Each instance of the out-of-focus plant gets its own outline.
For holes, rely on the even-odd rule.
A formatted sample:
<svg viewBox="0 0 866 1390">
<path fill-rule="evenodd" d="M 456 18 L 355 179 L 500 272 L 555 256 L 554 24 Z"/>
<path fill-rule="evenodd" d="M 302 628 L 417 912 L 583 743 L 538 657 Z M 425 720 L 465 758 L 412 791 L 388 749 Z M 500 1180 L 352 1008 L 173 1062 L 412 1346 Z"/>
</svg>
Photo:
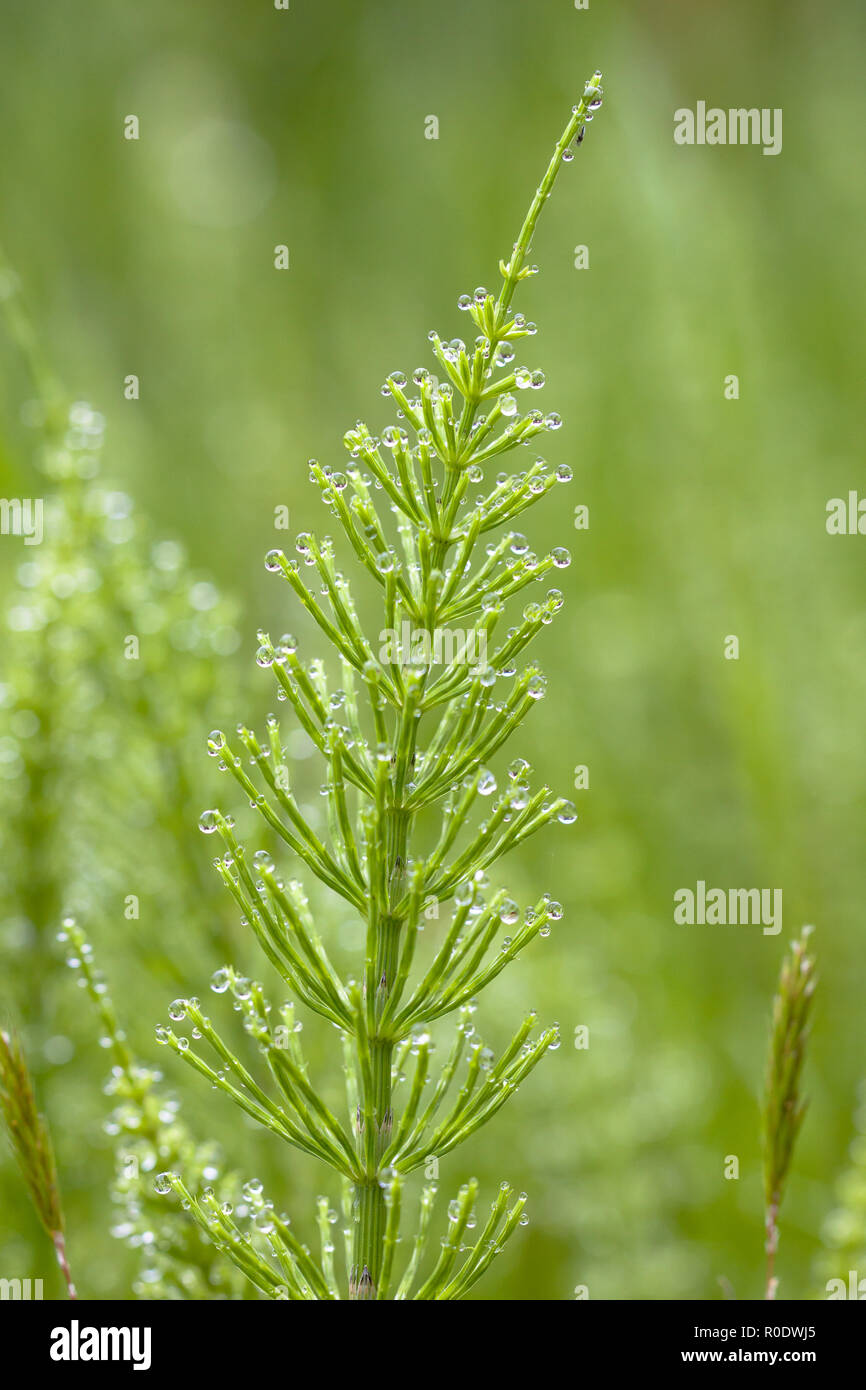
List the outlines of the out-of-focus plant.
<svg viewBox="0 0 866 1390">
<path fill-rule="evenodd" d="M 80 926 L 71 918 L 66 918 L 58 937 L 66 947 L 67 962 L 78 974 L 78 981 L 95 1007 L 102 1031 L 100 1042 L 112 1060 L 111 1073 L 106 1090 L 117 1102 L 106 1128 L 116 1137 L 116 1169 L 111 1196 L 120 1209 L 111 1233 L 140 1252 L 140 1267 L 133 1291 L 137 1297 L 147 1299 L 194 1299 L 243 1296 L 248 1286 L 231 1263 L 224 1260 L 194 1226 L 160 1202 L 153 1189 L 153 1172 L 166 1163 L 176 1163 L 195 1178 L 196 1185 L 216 1180 L 220 1153 L 215 1142 L 196 1144 L 178 1113 L 178 1102 L 160 1091 L 161 1072 L 141 1064 L 130 1050 L 105 981 L 95 966 L 92 947 Z M 224 1206 L 238 1203 L 240 1195 L 237 1184 L 230 1176 L 222 1182 L 220 1201 Z"/>
<path fill-rule="evenodd" d="M 49 1129 L 37 1106 L 33 1086 L 20 1040 L 16 1035 L 0 1030 L 0 1110 L 12 1148 L 38 1218 L 52 1242 L 70 1298 L 76 1297 L 67 1255 L 64 1218 L 57 1175 L 57 1167 Z"/>
<path fill-rule="evenodd" d="M 767 1258 L 765 1298 L 775 1299 L 778 1283 L 774 1270 L 779 1238 L 778 1217 L 796 1143 L 806 1110 L 806 1102 L 801 1093 L 801 1078 L 809 1032 L 809 1019 L 815 987 L 815 958 L 807 949 L 811 928 L 805 927 L 783 960 L 774 1007 L 762 1113 L 766 1254 Z"/>
<path fill-rule="evenodd" d="M 824 1283 L 823 1295 L 831 1297 L 863 1299 L 866 1295 L 866 1084 L 862 1084 L 860 1094 L 860 1103 L 855 1118 L 855 1135 L 849 1148 L 849 1163 L 836 1182 L 834 1204 L 824 1223 L 822 1233 L 822 1249 L 816 1261 L 816 1273 Z"/>
<path fill-rule="evenodd" d="M 38 397 L 27 410 L 38 423 L 40 483 L 47 495 L 30 501 L 40 514 L 40 543 L 24 543 L 14 591 L 7 604 L 1 692 L 0 775 L 3 779 L 2 943 L 20 1016 L 33 1023 L 45 1011 L 54 964 L 51 943 L 63 910 L 73 905 L 96 921 L 141 922 L 125 938 L 157 973 L 176 972 L 210 940 L 225 954 L 225 914 L 185 833 L 203 786 L 189 746 L 190 726 L 208 727 L 230 696 L 230 680 L 216 679 L 212 659 L 231 652 L 237 643 L 235 609 L 204 576 L 190 574 L 178 544 L 154 541 L 125 493 L 106 486 L 100 479 L 104 421 L 86 402 L 69 402 L 41 360 L 13 272 L 0 265 L 0 293 L 8 325 L 29 364 Z M 169 910 L 185 919 L 184 933 L 172 932 L 172 951 L 164 951 Z M 150 852 L 140 855 L 135 844 L 146 832 Z"/>
<path fill-rule="evenodd" d="M 311 461 L 310 476 L 384 603 L 378 642 L 367 635 L 329 537 L 299 536 L 296 549 L 315 576 L 315 589 L 281 550 L 268 553 L 266 567 L 283 576 L 340 658 L 341 682 L 330 682 L 322 660 L 302 664 L 290 633 L 275 643 L 261 632 L 258 656 L 327 764 L 325 837 L 294 798 L 279 720 L 270 715 L 264 742 L 241 726 L 237 746 L 215 729 L 210 749 L 294 855 L 367 924 L 360 979 L 344 978 L 334 965 L 301 883 L 284 878 L 266 849 L 248 856 L 229 816 L 205 811 L 200 828 L 224 841 L 220 873 L 270 963 L 303 1003 L 341 1032 L 350 1124 L 341 1121 L 306 1069 L 292 1003 L 273 1010 L 261 986 L 226 965 L 211 982 L 216 993 L 230 991 L 280 1097 L 260 1084 L 194 999 L 175 999 L 169 1018 L 189 1023 L 192 1039 L 160 1026 L 159 1039 L 275 1136 L 332 1168 L 342 1179 L 347 1288 L 350 1299 L 453 1299 L 465 1296 L 525 1217 L 525 1199 L 504 1183 L 479 1234 L 472 1236 L 478 1184 L 465 1183 L 449 1206 L 447 1232 L 429 1273 L 422 1266 L 436 1188 L 424 1187 L 418 1224 L 401 1278 L 394 1273 L 405 1174 L 437 1161 L 490 1120 L 560 1037 L 556 1024 L 532 1038 L 536 1017 L 530 1013 L 498 1059 L 486 1049 L 472 1021 L 476 996 L 563 912 L 547 893 L 522 913 L 504 888 L 489 892 L 488 870 L 509 850 L 552 821 L 573 823 L 576 809 L 544 787 L 532 792 L 526 760 L 512 761 L 504 791 L 488 765 L 546 690 L 535 663 L 518 672 L 518 657 L 564 605 L 559 589 L 525 605 L 520 620 L 496 640 L 508 601 L 570 563 L 565 549 L 539 557 L 512 524 L 572 472 L 537 457 L 525 468 L 489 479 L 484 465 L 560 426 L 559 416 L 518 407 L 521 392 L 544 386 L 543 372 L 512 363 L 536 327 L 510 307 L 517 285 L 537 268 L 526 263 L 535 226 L 563 161 L 570 161 L 603 99 L 597 72 L 573 110 L 502 273 L 498 297 L 481 288 L 458 301 L 479 332 L 473 345 L 429 334 L 442 380 L 425 369 L 389 375 L 382 392 L 396 403 L 398 422 L 375 436 L 361 422 L 344 437 L 351 458 L 345 474 Z M 196 1194 L 189 1176 L 168 1167 L 156 1178 L 157 1191 L 177 1194 L 209 1237 L 262 1292 L 279 1299 L 334 1299 L 347 1290 L 336 1274 L 330 1203 L 319 1199 L 321 1259 L 316 1261 L 255 1183 L 255 1214 L 246 1232 L 211 1193 Z M 412 969 L 425 915 L 453 899 L 456 909 L 441 942 L 419 972 Z M 453 1045 L 434 1081 L 430 1025 L 453 1012 L 459 1016 Z M 396 519 L 397 545 L 375 495 L 380 493 Z M 407 1073 L 407 1097 L 398 1111 L 394 1093 Z M 476 809 L 488 797 L 490 812 L 473 828 Z M 268 789 L 262 793 L 246 769 L 251 764 Z M 214 1051 L 216 1067 L 204 1058 L 198 1042 Z"/>
<path fill-rule="evenodd" d="M 128 496 L 101 479 L 104 418 L 86 402 L 70 401 L 42 359 L 15 273 L 0 261 L 0 304 L 10 334 L 27 366 L 35 396 L 21 408 L 34 431 L 38 497 L 28 499 L 26 519 L 7 503 L 22 555 L 5 607 L 0 677 L 0 783 L 3 805 L 0 863 L 0 942 L 5 990 L 27 1037 L 31 1068 L 39 1084 L 73 1055 L 79 1034 L 60 987 L 54 938 L 63 913 L 72 909 L 92 920 L 104 953 L 125 980 L 138 969 L 139 1005 L 147 1005 L 147 991 L 182 977 L 192 961 L 226 957 L 229 915 L 213 875 L 190 848 L 188 832 L 208 786 L 190 736 L 197 724 L 202 734 L 233 702 L 231 670 L 224 659 L 238 643 L 235 605 L 223 598 L 206 576 L 191 571 L 179 544 L 155 540 Z"/>
</svg>

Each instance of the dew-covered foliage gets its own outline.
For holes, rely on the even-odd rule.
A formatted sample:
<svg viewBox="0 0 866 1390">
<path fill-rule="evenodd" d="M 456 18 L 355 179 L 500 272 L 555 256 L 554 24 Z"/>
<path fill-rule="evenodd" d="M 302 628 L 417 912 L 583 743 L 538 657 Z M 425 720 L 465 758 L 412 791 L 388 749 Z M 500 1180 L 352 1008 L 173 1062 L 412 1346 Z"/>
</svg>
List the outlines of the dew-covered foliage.
<svg viewBox="0 0 866 1390">
<path fill-rule="evenodd" d="M 39 490 L 39 543 L 25 549 L 7 600 L 0 691 L 4 730 L 0 751 L 4 809 L 4 851 L 0 865 L 0 940 L 4 952 L 4 1006 L 26 1030 L 29 1071 L 48 1096 L 62 1128 L 82 1123 L 75 1089 L 61 1080 L 77 1048 L 86 1059 L 95 1035 L 95 1018 L 73 1005 L 56 942 L 60 919 L 73 912 L 92 925 L 103 956 L 137 986 L 124 1011 L 129 1019 L 195 962 L 222 957 L 232 938 L 232 916 L 189 842 L 196 801 L 206 793 L 189 719 L 219 716 L 233 696 L 227 659 L 239 644 L 236 605 L 225 599 L 207 576 L 192 572 L 179 543 L 155 539 L 128 494 L 103 479 L 104 419 L 88 402 L 68 401 L 39 354 L 17 277 L 7 266 L 0 286 L 8 329 L 29 371 L 31 393 L 22 406 L 31 432 Z M 119 1024 L 99 1039 L 116 1062 L 106 1091 L 122 1101 L 111 1119 L 100 1093 L 86 1101 L 86 1125 L 103 1126 L 113 1148 L 113 1194 L 127 1203 L 127 1218 L 112 1227 L 145 1255 L 131 1289 L 141 1296 L 196 1296 L 196 1288 L 222 1288 L 218 1279 L 195 1284 L 197 1261 L 172 1262 L 170 1241 L 147 1220 L 147 1203 L 155 1208 L 151 1171 L 167 1152 L 197 1156 L 178 1121 L 168 1122 L 179 1101 L 155 1090 L 160 1073 L 133 1060 Z M 99 1192 L 89 1219 L 113 1224 Z M 78 928 L 69 916 L 62 939 Z M 91 980 L 91 994 L 105 988 Z"/>
<path fill-rule="evenodd" d="M 54 966 L 51 942 L 64 909 L 104 918 L 123 931 L 124 948 L 136 952 L 155 970 L 176 974 L 210 935 L 213 949 L 225 950 L 227 918 L 206 869 L 191 852 L 186 834 L 201 779 L 190 734 L 190 711 L 198 718 L 223 711 L 231 697 L 231 676 L 217 676 L 213 659 L 231 654 L 239 642 L 236 609 L 206 576 L 191 573 L 180 544 L 153 538 L 127 493 L 105 482 L 102 475 L 104 419 L 85 402 L 67 403 L 39 374 L 36 384 L 43 394 L 28 403 L 35 425 L 43 508 L 41 544 L 25 551 L 6 607 L 1 697 L 7 735 L 3 742 L 2 771 L 9 841 L 0 871 L 2 940 L 27 971 L 12 996 L 28 1019 L 40 1008 Z M 131 865 L 129 847 L 146 835 L 149 852 Z M 181 915 L 190 929 L 181 934 L 170 931 L 170 914 Z"/>
<path fill-rule="evenodd" d="M 409 1293 L 417 1292 L 437 1264 L 451 1201 L 472 1176 L 477 1194 L 454 1270 L 481 1234 L 502 1179 L 530 1195 L 504 1257 L 493 1260 L 466 1297 L 486 1300 L 861 1297 L 866 1274 L 863 1113 L 852 1116 L 865 1051 L 862 855 L 866 578 L 857 534 L 830 534 L 826 511 L 861 498 L 864 180 L 858 179 L 863 5 L 840 0 L 832 23 L 815 7 L 737 5 L 667 23 L 664 7 L 476 1 L 450 8 L 402 2 L 4 7 L 0 83 L 6 130 L 0 271 L 0 1028 L 50 1133 L 73 1283 L 83 1299 L 268 1297 L 281 1288 L 268 1213 L 291 1213 L 299 1245 L 314 1253 L 300 1280 L 317 1290 L 328 1260 L 342 1297 L 355 1261 L 355 1185 L 254 1114 L 238 1111 L 222 1085 L 238 1080 L 183 1013 L 190 995 L 271 1102 L 297 1120 L 250 1032 L 259 981 L 267 1026 L 358 1152 L 358 1054 L 353 1032 L 320 1017 L 258 946 L 248 905 L 270 878 L 305 922 L 294 881 L 338 979 L 363 993 L 367 917 L 322 879 L 318 845 L 358 889 L 333 833 L 331 721 L 364 744 L 375 773 L 378 738 L 362 669 L 343 655 L 284 576 L 301 580 L 355 655 L 312 548 L 294 550 L 296 533 L 315 532 L 321 564 L 344 574 L 385 691 L 433 661 L 425 693 L 462 649 L 484 667 L 534 603 L 542 611 L 538 640 L 501 664 L 489 694 L 488 720 L 534 661 L 542 662 L 549 689 L 509 742 L 477 762 L 480 789 L 437 872 L 453 866 L 499 799 L 512 791 L 507 830 L 546 783 L 579 808 L 579 822 L 552 826 L 455 886 L 454 898 L 425 900 L 401 1010 L 434 964 L 470 878 L 486 909 L 501 890 L 518 908 L 495 921 L 486 963 L 516 939 L 548 890 L 564 912 L 455 1013 L 414 1024 L 394 1047 L 391 1141 L 411 1100 L 427 1037 L 417 1123 L 455 1046 L 464 1046 L 433 1129 L 451 1110 L 479 1042 L 475 1096 L 531 1010 L 530 1042 L 558 1021 L 562 1046 L 548 1050 L 512 1102 L 436 1161 L 398 1171 L 402 1237 L 393 1254 L 390 1298 L 412 1262 L 419 1214 L 428 1238 Z M 388 385 L 420 402 L 422 361 L 440 385 L 428 402 L 444 432 L 443 386 L 458 430 L 464 397 L 423 329 L 439 328 L 438 348 L 459 375 L 476 338 L 474 284 L 492 282 L 563 108 L 595 58 L 607 69 L 602 124 L 590 125 L 551 199 L 532 253 L 544 272 L 520 284 L 514 307 L 544 332 L 499 344 L 495 377 L 514 374 L 488 444 L 535 407 L 565 423 L 476 466 L 454 524 L 498 487 L 501 523 L 478 536 L 466 580 L 485 562 L 487 547 L 515 531 L 500 568 L 568 546 L 570 566 L 503 598 L 504 614 L 483 649 L 468 611 L 426 640 L 396 584 L 417 604 L 421 534 L 430 529 L 421 437 Z M 67 1296 L 36 1199 L 40 1163 L 21 1179 L 21 1148 L 0 1141 L 0 1277 L 44 1279 L 46 1298 Z M 670 916 L 675 889 L 700 881 L 784 888 L 784 931 L 677 925 Z M 812 922 L 821 975 L 803 1061 L 800 1032 L 783 1030 L 779 1064 L 764 1083 L 772 995 L 789 944 Z M 785 150 L 675 141 L 679 109 L 722 106 L 784 107 Z M 178 1173 L 215 1236 L 229 1217 L 270 1271 L 265 1290 L 212 1241 L 157 1175 Z M 221 836 L 195 827 L 205 806 L 235 819 L 255 893 L 228 868 Z M 412 813 L 409 858 L 433 858 L 450 800 L 446 795 Z M 763 1156 L 787 1164 L 771 1273 L 765 1247 Z M 342 767 L 342 784 L 362 875 L 370 801 Z M 572 471 L 527 514 L 509 516 L 510 484 L 522 468 L 527 488 Z M 245 743 L 252 735 L 319 844 L 302 836 Z M 39 546 L 9 524 L 12 498 L 44 501 Z M 317 744 L 287 696 L 295 657 L 324 713 L 303 701 Z M 204 1078 L 153 1037 L 165 1023 L 214 1069 Z M 407 783 L 424 775 L 439 712 L 424 714 Z M 803 54 L 816 50 L 834 86 L 803 82 Z M 339 1033 L 347 1033 L 357 1096 L 347 1097 Z M 253 804 L 261 792 L 307 863 Z M 356 524 L 363 560 L 333 510 L 343 505 Z M 342 452 L 341 433 L 360 414 L 369 422 Z M 791 1114 L 809 1101 L 788 1163 Z M 394 584 L 394 629 L 381 613 L 386 584 Z M 432 483 L 445 484 L 442 460 L 428 443 Z M 379 470 L 423 523 L 400 512 Z M 543 476 L 527 480 L 537 451 L 551 460 Z M 739 660 L 723 658 L 723 639 L 736 632 Z M 360 472 L 381 535 L 350 474 Z M 307 485 L 308 456 L 319 453 L 321 477 Z"/>
<path fill-rule="evenodd" d="M 247 1228 L 212 1189 L 199 1194 L 189 1173 L 167 1167 L 156 1179 L 157 1190 L 180 1199 L 204 1231 L 262 1293 L 280 1299 L 455 1299 L 465 1296 L 527 1217 L 526 1197 L 503 1182 L 488 1212 L 473 1178 L 451 1198 L 437 1258 L 424 1264 L 437 1184 L 424 1185 L 415 1232 L 407 1239 L 401 1217 L 405 1179 L 417 1169 L 438 1177 L 438 1162 L 492 1119 L 560 1038 L 558 1026 L 527 1015 L 499 1055 L 486 1045 L 475 1019 L 478 997 L 528 947 L 564 916 L 561 905 L 544 892 L 523 908 L 489 877 L 503 855 L 552 822 L 572 826 L 577 809 L 546 786 L 533 787 L 528 761 L 514 758 L 502 786 L 488 765 L 546 693 L 545 677 L 526 649 L 564 606 L 560 588 L 530 595 L 571 563 L 564 546 L 539 556 L 513 524 L 548 492 L 571 479 L 571 468 L 534 453 L 538 439 L 561 426 L 560 415 L 519 403 L 544 385 L 543 371 L 517 362 L 536 334 L 536 326 L 511 307 L 515 291 L 538 268 L 526 262 L 536 224 L 563 162 L 570 160 L 603 101 L 597 72 L 574 108 L 506 263 L 498 296 L 481 287 L 458 301 L 478 333 L 471 345 L 430 332 L 436 370 L 392 371 L 382 388 L 399 420 L 375 434 L 361 421 L 345 435 L 346 471 L 310 461 L 310 474 L 333 521 L 342 528 L 357 567 L 380 591 L 379 634 L 362 625 L 351 581 L 337 566 L 334 540 L 301 533 L 295 559 L 273 549 L 265 559 L 327 639 L 335 672 L 322 658 L 303 660 L 296 637 L 260 632 L 257 659 L 326 764 L 327 830 L 322 834 L 298 802 L 280 717 L 270 714 L 263 737 L 240 725 L 234 738 L 215 728 L 208 749 L 282 844 L 277 854 L 239 841 L 231 814 L 204 811 L 199 826 L 224 844 L 215 866 L 266 957 L 295 998 L 274 1008 L 262 985 L 228 964 L 215 973 L 210 987 L 230 996 L 259 1055 L 255 1074 L 194 998 L 176 998 L 157 1037 L 215 1088 L 284 1142 L 328 1165 L 342 1185 L 344 1271 L 338 1274 L 333 1230 L 338 1202 L 319 1199 L 320 1255 L 314 1258 L 257 1179 L 243 1189 L 253 1208 Z M 360 916 L 365 942 L 354 973 L 342 973 L 301 880 L 288 876 L 299 862 Z M 341 1036 L 347 1118 L 329 1104 L 303 1053 L 294 999 L 331 1024 Z M 427 957 L 418 951 L 420 933 L 453 902 L 450 919 Z M 439 1063 L 431 1025 L 456 1014 L 453 1038 Z M 493 474 L 497 463 L 523 446 L 534 452 L 526 466 Z"/>
<path fill-rule="evenodd" d="M 66 958 L 95 1009 L 101 1032 L 100 1040 L 112 1065 L 105 1091 L 115 1104 L 106 1122 L 106 1130 L 116 1141 L 118 1158 L 110 1196 L 116 1208 L 110 1233 L 138 1253 L 138 1267 L 131 1292 L 141 1299 L 200 1299 L 242 1297 L 246 1289 L 240 1275 L 181 1214 L 159 1203 L 153 1176 L 167 1161 L 178 1165 L 202 1188 L 217 1179 L 221 1152 L 212 1140 L 196 1145 L 180 1113 L 180 1100 L 164 1092 L 160 1070 L 143 1065 L 131 1051 L 103 976 L 95 964 L 93 947 L 76 919 L 66 918 L 58 935 L 66 950 Z M 238 1183 L 229 1175 L 222 1179 L 220 1198 L 227 1208 L 240 1197 Z"/>
</svg>

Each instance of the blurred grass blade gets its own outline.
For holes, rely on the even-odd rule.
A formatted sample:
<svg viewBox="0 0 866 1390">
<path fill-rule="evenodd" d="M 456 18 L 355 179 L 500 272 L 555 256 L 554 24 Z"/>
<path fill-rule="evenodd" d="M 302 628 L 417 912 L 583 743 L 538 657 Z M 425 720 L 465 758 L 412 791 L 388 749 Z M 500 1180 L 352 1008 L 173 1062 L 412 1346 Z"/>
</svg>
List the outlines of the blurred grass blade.
<svg viewBox="0 0 866 1390">
<path fill-rule="evenodd" d="M 805 927 L 784 958 L 775 1000 L 762 1115 L 763 1133 L 766 1245 L 767 1265 L 765 1298 L 775 1299 L 778 1282 L 775 1273 L 775 1259 L 778 1246 L 778 1217 L 787 1177 L 807 1104 L 800 1091 L 800 1082 L 809 1032 L 809 1018 L 815 986 L 815 959 L 808 951 L 809 927 Z"/>
<path fill-rule="evenodd" d="M 38 1111 L 33 1087 L 20 1038 L 14 1033 L 0 1030 L 0 1107 L 15 1156 L 40 1222 L 51 1239 L 71 1300 L 77 1297 L 66 1254 L 65 1229 L 53 1145 L 46 1121 Z"/>
</svg>

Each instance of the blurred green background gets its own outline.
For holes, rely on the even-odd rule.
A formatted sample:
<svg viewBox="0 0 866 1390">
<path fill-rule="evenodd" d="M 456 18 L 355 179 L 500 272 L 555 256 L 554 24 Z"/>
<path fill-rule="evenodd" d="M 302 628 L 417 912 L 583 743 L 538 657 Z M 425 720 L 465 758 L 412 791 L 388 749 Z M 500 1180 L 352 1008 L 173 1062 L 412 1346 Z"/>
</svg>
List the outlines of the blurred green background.
<svg viewBox="0 0 866 1390">
<path fill-rule="evenodd" d="M 779 1269 L 782 1297 L 820 1293 L 814 1265 L 839 1174 L 846 1166 L 864 1057 L 866 585 L 860 538 L 827 536 L 825 504 L 861 484 L 863 275 L 863 5 L 626 3 L 502 0 L 432 6 L 293 0 L 287 13 L 266 3 L 126 6 L 4 5 L 0 27 L 0 127 L 4 134 L 0 238 L 26 292 L 42 350 L 67 388 L 107 416 L 106 475 L 159 535 L 182 542 L 192 568 L 240 605 L 238 649 L 210 663 L 211 693 L 185 697 L 183 653 L 170 748 L 184 747 L 191 778 L 173 812 L 205 880 L 211 849 L 194 828 L 214 780 L 205 749 L 212 699 L 227 698 L 230 720 L 260 721 L 273 702 L 269 675 L 253 664 L 257 626 L 316 641 L 261 558 L 275 544 L 274 507 L 289 506 L 292 532 L 324 525 L 305 460 L 340 463 L 343 431 L 359 417 L 386 423 L 379 387 L 387 371 L 428 363 L 427 329 L 458 333 L 457 293 L 494 282 L 555 139 L 593 67 L 604 69 L 605 105 L 547 209 L 533 249 L 543 273 L 521 290 L 521 308 L 540 325 L 531 361 L 547 372 L 544 403 L 565 419 L 547 454 L 574 467 L 575 484 L 526 520 L 534 547 L 570 544 L 575 560 L 561 581 L 569 607 L 538 647 L 551 692 L 511 749 L 566 795 L 578 763 L 591 770 L 575 830 L 550 832 L 503 865 L 500 877 L 524 901 L 547 889 L 564 902 L 565 920 L 483 999 L 478 1020 L 494 1042 L 528 1005 L 561 1024 L 565 1041 L 489 1128 L 442 1163 L 443 1196 L 474 1171 L 490 1194 L 502 1177 L 529 1191 L 531 1221 L 477 1292 L 491 1298 L 569 1298 L 580 1283 L 596 1298 L 718 1298 L 722 1275 L 741 1298 L 760 1296 L 763 1260 L 758 1109 L 770 1002 L 784 944 L 804 922 L 815 923 L 822 985 L 807 1076 L 811 1103 L 784 1211 Z M 215 960 L 214 912 L 246 950 L 218 884 L 183 894 L 142 810 L 147 721 L 133 763 L 110 759 L 122 787 L 112 835 L 75 848 L 87 861 L 94 939 L 131 1038 L 145 1056 L 175 988 L 158 961 L 174 952 L 200 994 Z M 79 1286 L 95 1297 L 129 1297 L 136 1257 L 111 1236 L 106 1190 L 113 1162 L 93 1019 L 62 970 L 27 1003 L 28 944 L 54 922 L 24 922 L 11 885 L 3 906 L 5 971 L 19 1012 L 30 1013 L 41 1095 L 56 1131 Z M 218 1140 L 243 1176 L 260 1175 L 303 1230 L 323 1175 L 237 1123 L 228 1106 L 160 1056 L 195 1132 Z M 697 103 L 784 109 L 783 153 L 674 145 L 673 111 Z M 784 932 L 673 925 L 672 894 L 696 883 L 783 888 Z M 5 497 L 40 496 L 26 380 L 14 347 L 3 339 L 0 489 Z M 9 1164 L 0 1189 L 0 1274 L 55 1276 Z M 118 905 L 146 871 L 154 880 L 150 915 L 131 925 Z M 2 537 L 0 567 L 10 595 L 23 553 L 21 539 Z M 334 1068 L 333 1035 L 307 1027 L 317 1073 Z M 3 631 L 5 678 L 15 680 L 16 635 Z M 120 876 L 100 894 L 101 847 Z M 570 529 L 574 504 L 590 507 L 589 531 Z M 726 634 L 740 637 L 740 661 L 722 659 Z M 273 269 L 274 245 L 289 246 L 290 270 Z M 570 1045 L 578 1024 L 590 1026 L 589 1051 Z M 122 139 L 126 115 L 139 116 L 140 140 Z M 124 400 L 124 377 L 140 377 L 140 400 Z M 724 1160 L 739 1156 L 740 1180 L 724 1181 Z M 7 864 L 18 827 L 4 813 Z M 589 269 L 574 269 L 575 246 L 589 247 Z M 739 400 L 724 399 L 727 375 L 739 376 Z M 423 138 L 428 115 L 439 117 L 439 140 Z M 321 775 L 302 771 L 313 802 Z"/>
</svg>

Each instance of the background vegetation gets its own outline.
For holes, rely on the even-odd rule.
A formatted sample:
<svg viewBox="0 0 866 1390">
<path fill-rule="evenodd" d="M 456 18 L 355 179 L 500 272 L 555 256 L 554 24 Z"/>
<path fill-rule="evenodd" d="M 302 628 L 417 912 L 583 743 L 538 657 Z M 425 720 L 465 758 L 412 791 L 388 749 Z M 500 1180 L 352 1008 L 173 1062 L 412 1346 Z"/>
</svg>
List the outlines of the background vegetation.
<svg viewBox="0 0 866 1390">
<path fill-rule="evenodd" d="M 269 680 L 253 663 L 256 627 L 314 637 L 260 561 L 274 543 L 274 507 L 289 506 L 293 532 L 323 525 L 305 459 L 338 462 L 343 430 L 374 407 L 386 371 L 427 363 L 427 328 L 457 332 L 456 293 L 490 283 L 570 105 L 594 65 L 605 70 L 605 109 L 549 208 L 534 250 L 543 272 L 522 294 L 548 384 L 545 401 L 566 420 L 547 453 L 575 469 L 571 501 L 589 505 L 590 530 L 575 533 L 567 509 L 546 503 L 530 522 L 534 544 L 572 546 L 559 639 L 539 645 L 551 692 L 516 750 L 566 796 L 578 763 L 591 769 L 574 834 L 544 836 L 511 861 L 506 880 L 521 900 L 548 888 L 566 907 L 563 923 L 497 986 L 505 1018 L 530 1005 L 561 1024 L 565 1041 L 491 1128 L 442 1165 L 449 1191 L 473 1170 L 488 1189 L 503 1177 L 529 1192 L 531 1221 L 482 1288 L 487 1297 L 567 1298 L 582 1283 L 594 1298 L 715 1298 L 723 1275 L 742 1298 L 762 1291 L 762 1210 L 758 1112 L 770 1002 L 784 941 L 813 921 L 821 981 L 805 1087 L 812 1097 L 781 1218 L 780 1297 L 819 1293 L 827 1276 L 822 1227 L 844 1246 L 843 1275 L 859 1248 L 835 1210 L 837 1178 L 847 1168 L 864 1053 L 866 582 L 858 539 L 827 536 L 824 505 L 860 483 L 863 311 L 862 53 L 866 15 L 854 0 L 825 9 L 800 1 L 702 6 L 476 0 L 471 6 L 295 0 L 286 14 L 266 4 L 91 3 L 3 8 L 0 104 L 4 157 L 0 237 L 28 295 L 41 346 L 63 383 L 106 415 L 105 475 L 114 493 L 133 497 L 141 583 L 130 596 L 111 575 L 76 617 L 95 697 L 68 701 L 83 666 L 4 629 L 3 837 L 2 969 L 57 1142 L 71 1262 L 82 1295 L 129 1297 L 140 1259 L 109 1234 L 113 1139 L 100 1129 L 109 1108 L 95 1016 L 49 943 L 70 893 L 83 914 L 132 1044 L 182 1086 L 186 1121 L 310 1223 L 319 1175 L 261 1138 L 153 1048 L 153 1028 L 176 993 L 200 991 L 229 936 L 243 965 L 244 940 L 195 826 L 214 779 L 204 745 L 216 701 L 250 724 L 274 703 Z M 238 606 L 209 653 L 172 617 L 156 665 L 161 716 L 117 695 L 124 672 L 109 639 L 124 604 L 150 603 L 154 541 L 183 543 L 181 594 L 211 581 Z M 44 496 L 30 385 L 16 346 L 2 341 L 0 494 Z M 674 926 L 672 892 L 701 879 L 720 885 L 783 887 L 784 932 Z M 784 108 L 784 151 L 675 146 L 672 111 L 697 103 Z M 44 1237 L 25 1209 L 11 1159 L 0 1184 L 0 1273 L 56 1280 Z M 62 731 L 53 745 L 21 717 L 22 688 L 54 709 Z M 4 535 L 0 566 L 12 607 L 18 567 L 41 556 Z M 47 780 L 34 814 L 21 743 Z M 314 804 L 321 772 L 310 759 L 301 773 Z M 273 270 L 275 244 L 290 246 L 291 270 Z M 123 399 L 126 374 L 140 376 L 141 400 Z M 721 657 L 728 633 L 740 636 L 739 662 Z M 121 138 L 128 113 L 141 121 L 139 142 Z M 128 893 L 141 894 L 140 920 L 123 917 Z M 312 1063 L 333 1051 L 309 1029 Z M 577 1025 L 590 1027 L 589 1051 L 570 1046 Z M 740 1181 L 723 1180 L 728 1154 L 740 1156 Z M 740 376 L 740 400 L 724 400 L 727 374 Z M 574 269 L 575 245 L 589 246 L 589 270 Z M 423 138 L 427 115 L 439 117 L 439 140 Z M 348 945 L 339 908 L 328 930 Z M 845 1201 L 866 1201 L 848 1176 Z"/>
</svg>

